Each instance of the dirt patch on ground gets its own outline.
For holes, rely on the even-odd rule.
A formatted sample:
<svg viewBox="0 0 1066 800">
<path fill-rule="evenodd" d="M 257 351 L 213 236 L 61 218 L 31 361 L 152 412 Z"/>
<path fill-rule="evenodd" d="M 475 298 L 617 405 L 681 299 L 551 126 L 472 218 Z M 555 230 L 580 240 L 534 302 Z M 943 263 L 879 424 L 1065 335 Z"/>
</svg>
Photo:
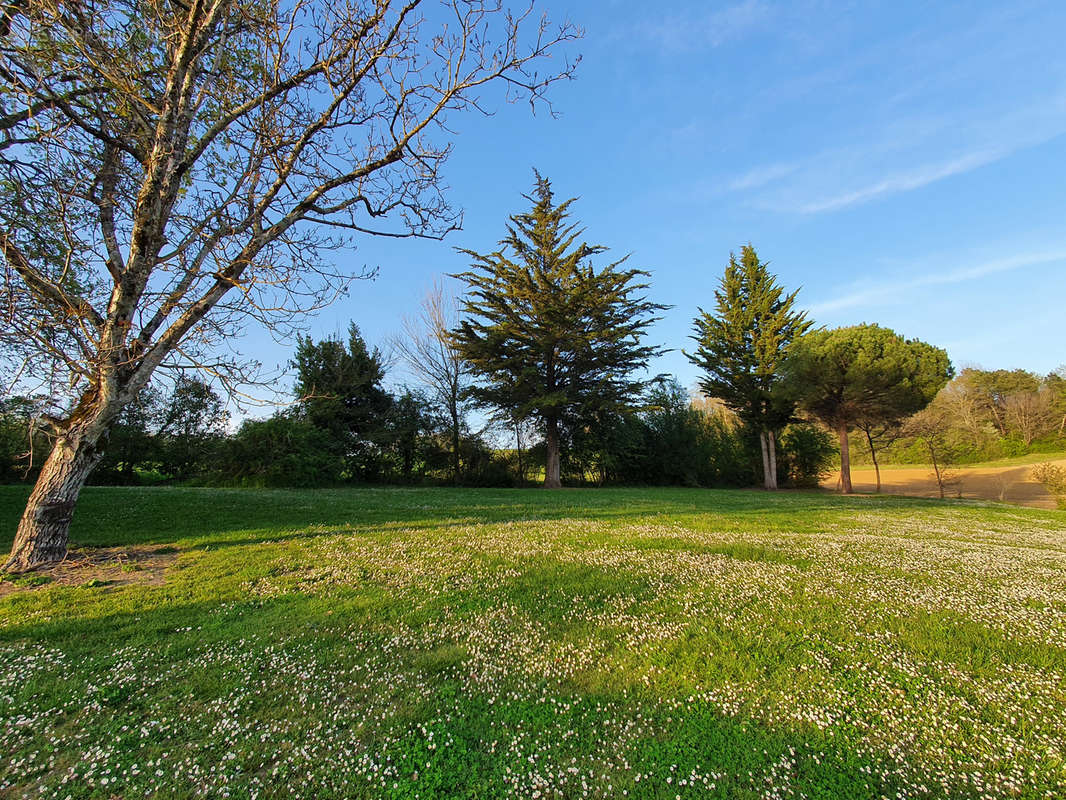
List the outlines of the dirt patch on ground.
<svg viewBox="0 0 1066 800">
<path fill-rule="evenodd" d="M 1038 508 L 1053 509 L 1057 507 L 1055 498 L 1038 482 L 1031 477 L 1032 464 L 1015 466 L 974 468 L 959 467 L 948 470 L 949 485 L 945 487 L 945 496 L 1007 502 Z M 881 470 L 882 493 L 924 497 L 939 497 L 939 490 L 931 467 L 891 468 Z M 860 493 L 873 493 L 877 487 L 873 467 L 852 468 L 853 489 Z M 835 474 L 822 483 L 825 488 L 838 489 L 839 475 Z M 1066 460 L 1051 462 L 1066 468 Z"/>
<path fill-rule="evenodd" d="M 64 561 L 52 567 L 21 575 L 7 576 L 0 583 L 0 597 L 49 585 L 118 587 L 131 584 L 162 585 L 166 571 L 177 558 L 178 550 L 172 547 L 148 547 L 134 546 L 107 548 L 72 548 Z"/>
</svg>

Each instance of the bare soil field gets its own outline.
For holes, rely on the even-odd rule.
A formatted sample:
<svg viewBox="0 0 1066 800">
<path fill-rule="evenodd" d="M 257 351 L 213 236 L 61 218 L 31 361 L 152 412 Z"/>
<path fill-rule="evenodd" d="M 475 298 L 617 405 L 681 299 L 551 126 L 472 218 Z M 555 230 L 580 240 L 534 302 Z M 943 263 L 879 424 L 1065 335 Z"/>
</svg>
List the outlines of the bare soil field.
<svg viewBox="0 0 1066 800">
<path fill-rule="evenodd" d="M 948 485 L 945 489 L 947 496 L 1007 502 L 1038 508 L 1056 509 L 1056 499 L 1039 483 L 1031 477 L 1032 464 L 997 467 L 986 466 L 971 468 L 961 466 L 948 470 Z M 881 470 L 882 493 L 922 497 L 939 497 L 939 492 L 931 466 L 920 466 L 901 468 L 893 466 Z M 853 489 L 860 493 L 873 493 L 876 487 L 875 470 L 871 467 L 859 467 L 852 470 Z M 833 489 L 838 487 L 839 474 L 835 473 L 822 483 L 823 487 Z M 1051 462 L 1066 467 L 1066 459 Z"/>
</svg>

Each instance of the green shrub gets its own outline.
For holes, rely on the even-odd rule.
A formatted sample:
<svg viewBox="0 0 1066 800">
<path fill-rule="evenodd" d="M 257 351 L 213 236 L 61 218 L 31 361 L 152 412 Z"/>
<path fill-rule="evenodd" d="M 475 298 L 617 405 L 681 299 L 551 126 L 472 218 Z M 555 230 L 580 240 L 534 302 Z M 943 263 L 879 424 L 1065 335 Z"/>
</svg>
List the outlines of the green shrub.
<svg viewBox="0 0 1066 800">
<path fill-rule="evenodd" d="M 778 457 L 778 475 L 791 486 L 800 487 L 816 487 L 831 470 L 837 455 L 837 446 L 832 436 L 824 429 L 813 424 L 802 423 L 788 426 L 781 435 Z"/>
<path fill-rule="evenodd" d="M 249 420 L 244 422 L 238 432 L 226 442 L 220 459 L 219 480 L 223 483 L 255 487 L 311 487 L 335 484 L 340 482 L 345 465 L 343 455 L 329 433 L 304 420 L 284 415 L 279 415 L 266 420 Z"/>
<path fill-rule="evenodd" d="M 1035 465 L 1031 470 L 1031 476 L 1046 487 L 1049 492 L 1055 497 L 1060 508 L 1066 508 L 1066 468 L 1047 462 Z"/>
</svg>

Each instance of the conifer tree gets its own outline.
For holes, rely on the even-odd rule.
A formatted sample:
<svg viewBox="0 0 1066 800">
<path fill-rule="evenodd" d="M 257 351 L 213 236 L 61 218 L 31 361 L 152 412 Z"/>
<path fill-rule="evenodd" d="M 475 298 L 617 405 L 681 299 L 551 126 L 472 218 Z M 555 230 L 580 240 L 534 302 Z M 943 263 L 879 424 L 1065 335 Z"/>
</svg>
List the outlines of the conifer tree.
<svg viewBox="0 0 1066 800">
<path fill-rule="evenodd" d="M 698 385 L 708 396 L 720 399 L 759 435 L 765 488 L 776 489 L 776 433 L 792 419 L 795 405 L 782 390 L 780 368 L 793 342 L 811 326 L 805 312 L 793 310 L 797 291 L 787 295 L 750 244 L 743 247 L 739 261 L 733 253 L 716 292 L 716 310 L 713 314 L 700 309 L 694 324 L 697 350 L 686 356 L 705 373 Z"/>
<path fill-rule="evenodd" d="M 462 310 L 466 316 L 452 334 L 456 347 L 481 380 L 470 392 L 479 402 L 508 411 L 518 419 L 532 418 L 543 426 L 547 447 L 545 488 L 560 487 L 560 432 L 568 420 L 586 418 L 598 411 L 623 408 L 647 385 L 632 375 L 663 350 L 639 343 L 646 330 L 656 319 L 655 312 L 666 308 L 645 299 L 647 271 L 621 268 L 626 258 L 596 269 L 589 261 L 607 248 L 579 240 L 585 230 L 567 221 L 573 199 L 555 205 L 550 182 L 537 173 L 533 194 L 523 196 L 533 204 L 529 212 L 513 215 L 499 249 L 487 254 L 461 250 L 472 259 L 471 270 L 456 276 L 468 284 Z"/>
<path fill-rule="evenodd" d="M 376 451 L 384 440 L 393 400 L 382 386 L 385 368 L 383 357 L 377 348 L 370 350 L 356 325 L 349 326 L 347 347 L 339 338 L 328 338 L 316 343 L 309 337 L 298 337 L 295 356 L 291 364 L 296 370 L 297 378 L 294 389 L 304 417 L 314 426 L 329 433 L 337 454 L 345 459 L 349 478 L 372 471 Z"/>
</svg>

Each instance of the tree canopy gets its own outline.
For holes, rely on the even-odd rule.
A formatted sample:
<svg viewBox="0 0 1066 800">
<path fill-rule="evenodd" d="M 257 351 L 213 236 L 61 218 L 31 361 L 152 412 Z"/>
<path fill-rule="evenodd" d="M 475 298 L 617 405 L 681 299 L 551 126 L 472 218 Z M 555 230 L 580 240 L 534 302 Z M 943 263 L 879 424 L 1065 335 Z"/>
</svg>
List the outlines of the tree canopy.
<svg viewBox="0 0 1066 800">
<path fill-rule="evenodd" d="M 787 391 L 805 411 L 839 433 L 841 453 L 841 490 L 847 494 L 852 491 L 847 433 L 859 421 L 889 422 L 914 414 L 927 406 L 955 373 L 945 350 L 917 340 L 908 340 L 891 330 L 874 324 L 862 325 L 810 332 L 796 342 L 785 366 Z"/>
<path fill-rule="evenodd" d="M 299 337 L 292 365 L 298 374 L 294 389 L 303 415 L 311 424 L 330 435 L 331 449 L 343 459 L 352 474 L 363 473 L 373 468 L 375 452 L 388 438 L 388 424 L 394 400 L 381 384 L 385 374 L 384 360 L 377 348 L 370 350 L 356 325 L 352 323 L 349 328 L 347 344 L 338 338 L 329 338 L 316 342 L 309 337 Z"/>
<path fill-rule="evenodd" d="M 661 306 L 644 297 L 646 271 L 624 268 L 625 258 L 596 269 L 590 261 L 607 250 L 601 245 L 589 245 L 581 239 L 585 230 L 568 221 L 573 198 L 556 205 L 549 180 L 537 175 L 533 194 L 524 196 L 533 206 L 528 212 L 512 215 L 500 248 L 487 254 L 462 249 L 472 260 L 472 269 L 457 276 L 468 285 L 462 308 L 465 316 L 453 333 L 456 348 L 481 380 L 470 391 L 482 403 L 512 412 L 519 418 L 532 416 L 544 426 L 547 449 L 545 487 L 560 486 L 560 424 L 595 412 L 627 406 L 647 383 L 633 374 L 663 350 L 640 342 Z"/>
</svg>

